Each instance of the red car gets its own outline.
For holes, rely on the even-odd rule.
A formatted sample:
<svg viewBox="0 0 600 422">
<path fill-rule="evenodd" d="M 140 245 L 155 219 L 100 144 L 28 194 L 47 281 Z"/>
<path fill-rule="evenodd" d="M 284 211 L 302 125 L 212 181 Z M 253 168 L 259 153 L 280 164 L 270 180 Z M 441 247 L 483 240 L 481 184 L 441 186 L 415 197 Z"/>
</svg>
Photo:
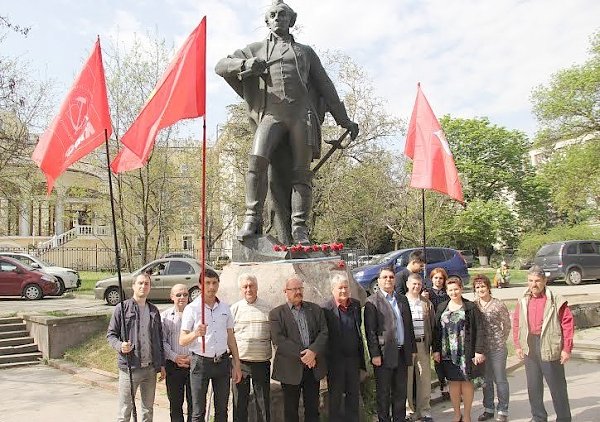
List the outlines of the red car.
<svg viewBox="0 0 600 422">
<path fill-rule="evenodd" d="M 14 259 L 2 256 L 0 256 L 0 296 L 21 296 L 29 300 L 36 300 L 41 299 L 46 295 L 51 295 L 57 290 L 58 286 L 54 277 L 36 270 Z"/>
</svg>

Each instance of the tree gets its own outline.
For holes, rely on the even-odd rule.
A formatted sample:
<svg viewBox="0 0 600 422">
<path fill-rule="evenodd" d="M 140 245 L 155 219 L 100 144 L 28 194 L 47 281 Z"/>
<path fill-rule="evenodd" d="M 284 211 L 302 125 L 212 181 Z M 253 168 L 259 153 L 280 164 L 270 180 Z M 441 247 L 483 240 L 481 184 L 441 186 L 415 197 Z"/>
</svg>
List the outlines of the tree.
<svg viewBox="0 0 600 422">
<path fill-rule="evenodd" d="M 508 247 L 513 247 L 516 239 L 515 234 L 533 226 L 542 227 L 548 225 L 547 205 L 544 201 L 544 190 L 536 176 L 528 160 L 529 141 L 522 132 L 508 129 L 491 124 L 487 118 L 455 119 L 445 115 L 440 121 L 451 147 L 462 182 L 466 205 L 465 210 L 459 210 L 446 229 L 448 234 L 459 245 L 478 248 L 480 256 L 485 256 L 496 242 Z"/>
<path fill-rule="evenodd" d="M 559 214 L 562 220 L 570 224 L 578 224 L 592 219 L 597 221 L 600 217 L 599 207 L 600 203 L 600 173 L 594 170 L 600 168 L 600 143 L 592 141 L 584 144 L 577 144 L 569 147 L 559 153 L 554 154 L 549 161 L 542 166 L 539 177 L 547 187 L 553 207 Z"/>
<path fill-rule="evenodd" d="M 540 124 L 541 128 L 537 135 L 537 142 L 543 146 L 552 146 L 558 141 L 582 139 L 597 140 L 600 135 L 600 31 L 590 37 L 590 59 L 581 65 L 576 65 L 560 71 L 553 75 L 547 86 L 540 85 L 533 92 L 532 96 L 533 110 Z"/>
<path fill-rule="evenodd" d="M 6 198 L 9 203 L 9 209 L 16 209 L 18 213 L 22 212 L 22 201 L 35 194 L 33 185 L 39 181 L 37 180 L 30 184 L 31 179 L 30 156 L 36 141 L 31 134 L 41 131 L 46 126 L 49 116 L 51 93 L 51 83 L 47 81 L 37 81 L 32 78 L 29 63 L 22 59 L 0 54 L 0 197 Z M 12 23 L 4 16 L 0 16 L 0 47 L 7 33 L 4 28 L 15 32 L 20 36 L 26 36 L 30 28 L 20 26 Z"/>
<path fill-rule="evenodd" d="M 190 233 L 199 238 L 199 213 L 200 193 L 199 180 L 201 156 L 197 142 L 178 140 L 177 126 L 159 132 L 152 155 L 146 166 L 140 169 L 120 174 L 116 178 L 116 206 L 119 235 L 126 265 L 129 269 L 147 262 L 169 247 L 169 237 L 183 227 Z M 117 141 L 131 125 L 143 105 L 147 100 L 170 60 L 171 49 L 167 48 L 164 41 L 154 37 L 149 44 L 136 39 L 131 47 L 125 50 L 119 45 L 110 45 L 104 51 L 108 93 L 115 138 L 111 141 L 113 154 L 121 147 Z M 101 153 L 96 158 L 101 178 L 106 171 L 106 163 Z M 105 209 L 106 216 L 110 210 Z"/>
</svg>

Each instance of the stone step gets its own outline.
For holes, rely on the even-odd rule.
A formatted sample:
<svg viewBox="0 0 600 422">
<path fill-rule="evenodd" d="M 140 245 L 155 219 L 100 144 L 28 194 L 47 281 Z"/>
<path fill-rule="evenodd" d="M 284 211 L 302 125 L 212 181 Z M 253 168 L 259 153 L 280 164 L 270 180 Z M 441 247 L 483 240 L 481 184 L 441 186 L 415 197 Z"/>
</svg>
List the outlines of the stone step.
<svg viewBox="0 0 600 422">
<path fill-rule="evenodd" d="M 21 320 L 20 322 L 15 322 L 5 323 L 0 325 L 0 332 L 2 332 L 23 330 L 27 329 L 25 323 Z"/>
<path fill-rule="evenodd" d="M 29 333 L 25 330 L 19 330 L 17 331 L 12 331 L 0 332 L 0 339 L 5 339 L 21 337 L 28 337 Z"/>
<path fill-rule="evenodd" d="M 26 353 L 39 352 L 36 344 L 31 343 L 31 344 L 18 345 L 14 346 L 8 346 L 0 347 L 0 356 L 17 355 Z"/>
<path fill-rule="evenodd" d="M 0 320 L 0 325 L 14 323 L 22 323 L 23 321 L 23 319 L 18 317 L 1 317 Z"/>
<path fill-rule="evenodd" d="M 29 353 L 16 354 L 6 355 L 0 355 L 0 364 L 10 363 L 25 362 L 31 362 L 42 359 L 42 354 L 39 352 L 31 352 Z"/>
<path fill-rule="evenodd" d="M 34 343 L 34 339 L 31 337 L 20 336 L 18 337 L 0 339 L 0 349 L 1 347 L 12 346 L 17 346 L 21 345 L 32 344 Z"/>
<path fill-rule="evenodd" d="M 36 360 L 8 363 L 1 363 L 0 366 L 0 370 L 3 369 L 26 366 L 36 365 L 40 363 L 40 361 L 36 359 Z"/>
</svg>

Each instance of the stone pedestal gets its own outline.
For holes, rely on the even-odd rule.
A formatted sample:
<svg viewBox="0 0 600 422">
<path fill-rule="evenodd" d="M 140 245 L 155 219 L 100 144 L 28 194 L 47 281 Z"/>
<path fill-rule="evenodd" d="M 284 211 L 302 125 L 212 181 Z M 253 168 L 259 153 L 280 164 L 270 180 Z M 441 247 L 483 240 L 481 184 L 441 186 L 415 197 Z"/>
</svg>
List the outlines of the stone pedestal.
<svg viewBox="0 0 600 422">
<path fill-rule="evenodd" d="M 233 303 L 241 299 L 240 291 L 238 285 L 238 276 L 243 273 L 251 273 L 257 277 L 259 288 L 258 293 L 261 298 L 265 300 L 273 307 L 280 305 L 285 302 L 286 298 L 284 292 L 285 282 L 291 275 L 298 275 L 304 282 L 304 300 L 320 304 L 331 298 L 330 277 L 337 272 L 343 272 L 347 275 L 350 282 L 351 295 L 363 304 L 366 300 L 366 293 L 353 278 L 344 261 L 338 256 L 325 257 L 298 259 L 283 259 L 278 261 L 243 263 L 234 262 L 225 266 L 220 276 L 219 298 L 229 304 Z M 278 252 L 285 255 L 285 252 Z"/>
</svg>

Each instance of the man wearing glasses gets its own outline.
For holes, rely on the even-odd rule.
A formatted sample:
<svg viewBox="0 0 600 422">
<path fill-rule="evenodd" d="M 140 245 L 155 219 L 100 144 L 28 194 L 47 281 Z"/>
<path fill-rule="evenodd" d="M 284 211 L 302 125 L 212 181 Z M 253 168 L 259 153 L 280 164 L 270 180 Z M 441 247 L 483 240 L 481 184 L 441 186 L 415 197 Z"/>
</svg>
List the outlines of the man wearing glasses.
<svg viewBox="0 0 600 422">
<path fill-rule="evenodd" d="M 182 284 L 176 284 L 171 288 L 170 297 L 175 305 L 161 313 L 161 317 L 163 328 L 163 341 L 166 360 L 166 381 L 167 393 L 170 404 L 170 418 L 171 422 L 184 422 L 183 409 L 184 397 L 187 403 L 187 422 L 191 421 L 192 413 L 192 403 L 190 381 L 189 377 L 190 371 L 190 353 L 188 347 L 179 345 L 179 336 L 181 329 L 181 319 L 184 309 L 188 303 L 188 291 L 186 286 Z"/>
<path fill-rule="evenodd" d="M 298 410 L 300 393 L 302 390 L 303 397 L 305 422 L 319 422 L 319 387 L 320 381 L 327 373 L 325 353 L 327 347 L 328 331 L 326 320 L 322 308 L 317 304 L 303 300 L 303 282 L 296 274 L 287 279 L 284 290 L 287 302 L 275 308 L 269 314 L 272 341 L 276 348 L 273 366 L 272 378 L 280 382 L 282 387 L 284 399 L 284 421 L 289 422 L 299 422 Z"/>
</svg>

